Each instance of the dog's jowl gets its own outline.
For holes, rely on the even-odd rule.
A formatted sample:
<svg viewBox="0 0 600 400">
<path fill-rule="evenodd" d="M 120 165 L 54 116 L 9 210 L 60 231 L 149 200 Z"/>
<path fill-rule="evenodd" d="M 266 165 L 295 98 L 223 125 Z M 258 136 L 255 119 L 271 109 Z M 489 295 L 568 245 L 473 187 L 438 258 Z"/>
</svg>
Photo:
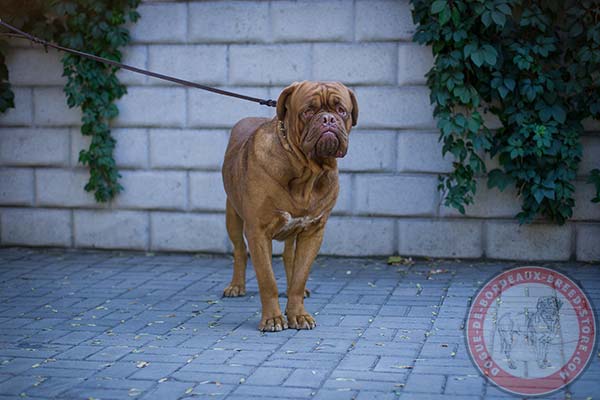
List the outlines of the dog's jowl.
<svg viewBox="0 0 600 400">
<path fill-rule="evenodd" d="M 272 118 L 244 118 L 233 127 L 222 170 L 224 186 L 227 194 L 226 215 L 227 230 L 234 247 L 233 277 L 223 296 L 232 297 L 245 295 L 245 275 L 248 250 L 257 276 L 262 307 L 262 314 L 259 329 L 265 331 L 279 331 L 286 328 L 311 329 L 316 326 L 315 319 L 304 309 L 304 298 L 307 293 L 306 284 L 311 266 L 321 246 L 325 225 L 338 196 L 338 176 L 337 159 L 346 156 L 350 129 L 357 123 L 358 109 L 355 94 L 341 83 L 303 81 L 287 87 L 278 98 L 276 116 Z M 287 280 L 287 304 L 284 318 L 280 309 L 276 282 L 272 267 L 272 243 L 273 239 L 284 241 L 283 259 Z"/>
</svg>

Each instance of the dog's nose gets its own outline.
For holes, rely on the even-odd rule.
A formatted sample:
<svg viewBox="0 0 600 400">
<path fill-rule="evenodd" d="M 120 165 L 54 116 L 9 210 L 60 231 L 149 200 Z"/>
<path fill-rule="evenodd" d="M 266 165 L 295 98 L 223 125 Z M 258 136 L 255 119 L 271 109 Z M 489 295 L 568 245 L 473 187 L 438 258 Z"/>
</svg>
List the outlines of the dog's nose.
<svg viewBox="0 0 600 400">
<path fill-rule="evenodd" d="M 325 126 L 336 126 L 337 124 L 335 117 L 331 114 L 330 113 L 326 113 L 321 117 L 322 123 Z"/>
</svg>

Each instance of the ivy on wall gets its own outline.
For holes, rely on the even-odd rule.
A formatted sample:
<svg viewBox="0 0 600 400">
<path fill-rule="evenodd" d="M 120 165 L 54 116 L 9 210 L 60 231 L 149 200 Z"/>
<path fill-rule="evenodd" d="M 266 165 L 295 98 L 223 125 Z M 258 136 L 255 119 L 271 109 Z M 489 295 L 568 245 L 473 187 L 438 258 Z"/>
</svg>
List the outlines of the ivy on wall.
<svg viewBox="0 0 600 400">
<path fill-rule="evenodd" d="M 600 120 L 600 8 L 596 0 L 543 0 L 410 0 L 414 7 L 413 18 L 418 27 L 413 39 L 418 43 L 431 45 L 435 58 L 434 67 L 426 74 L 444 153 L 451 153 L 455 158 L 453 172 L 440 177 L 439 189 L 444 193 L 444 205 L 454 207 L 463 213 L 476 192 L 476 178 L 487 173 L 488 187 L 503 190 L 510 186 L 515 187 L 521 200 L 522 211 L 516 216 L 521 223 L 531 222 L 536 216 L 544 216 L 560 225 L 572 216 L 574 204 L 574 182 L 582 155 L 580 137 L 583 132 L 582 120 L 590 117 Z M 588 174 L 588 183 L 595 185 L 596 194 L 592 201 L 600 203 L 600 169 L 583 172 Z M 503 126 L 494 131 L 487 128 L 482 111 L 488 111 L 497 116 Z M 488 172 L 483 158 L 486 153 L 498 160 L 499 166 Z"/>
<path fill-rule="evenodd" d="M 104 1 L 82 0 L 27 0 L 9 0 L 9 5 L 2 11 L 8 13 L 7 21 L 47 40 L 55 41 L 64 46 L 101 56 L 116 61 L 121 61 L 121 53 L 119 49 L 129 43 L 129 34 L 124 25 L 138 20 L 139 14 L 135 11 L 141 0 L 114 0 Z M 82 111 L 81 133 L 91 138 L 89 149 L 80 151 L 79 161 L 90 168 L 90 178 L 84 189 L 93 192 L 97 201 L 104 202 L 111 199 L 123 189 L 117 180 L 120 176 L 117 170 L 113 155 L 116 142 L 110 132 L 109 121 L 119 114 L 114 102 L 126 93 L 126 89 L 116 77 L 117 68 L 69 54 L 62 56 L 63 74 L 68 79 L 64 89 L 69 107 L 80 107 Z M 8 71 L 4 62 L 4 49 L 0 47 L 0 113 L 14 106 L 13 96 L 8 79 Z"/>
</svg>

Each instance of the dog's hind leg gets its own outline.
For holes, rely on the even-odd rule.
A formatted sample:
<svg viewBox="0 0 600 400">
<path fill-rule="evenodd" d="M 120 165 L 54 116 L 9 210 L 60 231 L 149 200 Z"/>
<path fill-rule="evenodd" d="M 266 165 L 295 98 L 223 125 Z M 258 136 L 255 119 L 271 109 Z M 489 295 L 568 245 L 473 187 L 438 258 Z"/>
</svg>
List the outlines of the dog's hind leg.
<svg viewBox="0 0 600 400">
<path fill-rule="evenodd" d="M 226 208 L 226 225 L 228 234 L 233 246 L 234 257 L 233 270 L 233 276 L 229 285 L 224 289 L 223 296 L 228 297 L 235 297 L 245 295 L 245 280 L 247 261 L 247 250 L 243 235 L 243 221 L 227 199 Z"/>
<path fill-rule="evenodd" d="M 287 286 L 287 290 L 289 293 L 289 288 L 291 287 L 293 274 L 294 264 L 295 248 L 296 236 L 285 239 L 283 255 L 282 256 L 286 274 Z M 308 288 L 305 289 L 304 297 L 310 297 L 310 292 Z"/>
</svg>

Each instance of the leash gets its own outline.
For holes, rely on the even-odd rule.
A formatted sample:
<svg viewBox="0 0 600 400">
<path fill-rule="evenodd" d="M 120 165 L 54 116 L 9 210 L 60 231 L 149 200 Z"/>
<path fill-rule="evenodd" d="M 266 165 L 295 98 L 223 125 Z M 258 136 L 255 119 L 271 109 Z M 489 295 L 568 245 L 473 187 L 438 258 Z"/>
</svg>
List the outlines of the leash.
<svg viewBox="0 0 600 400">
<path fill-rule="evenodd" d="M 53 48 L 57 50 L 72 54 L 110 65 L 137 73 L 191 87 L 215 93 L 240 99 L 254 102 L 271 107 L 276 107 L 276 101 L 271 99 L 262 99 L 211 87 L 182 79 L 139 68 L 128 65 L 102 57 L 76 50 L 61 46 L 47 41 L 23 31 L 7 23 L 0 19 L 0 25 L 16 33 L 16 37 L 29 40 L 34 43 Z"/>
</svg>

